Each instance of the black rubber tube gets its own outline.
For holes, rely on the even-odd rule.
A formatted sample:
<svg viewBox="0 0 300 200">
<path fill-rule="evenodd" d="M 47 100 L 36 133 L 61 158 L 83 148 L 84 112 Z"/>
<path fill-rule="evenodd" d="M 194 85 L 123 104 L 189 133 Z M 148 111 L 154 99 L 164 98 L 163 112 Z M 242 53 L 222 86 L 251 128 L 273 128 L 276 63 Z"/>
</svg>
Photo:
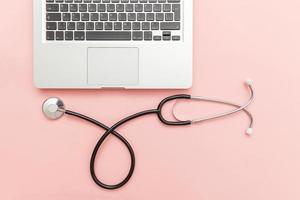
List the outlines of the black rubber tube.
<svg viewBox="0 0 300 200">
<path fill-rule="evenodd" d="M 90 162 L 90 172 L 93 179 L 96 184 L 102 188 L 112 190 L 117 189 L 123 186 L 129 181 L 133 174 L 135 166 L 135 155 L 132 147 L 130 144 L 122 135 L 115 131 L 115 129 L 127 122 L 137 118 L 143 116 L 151 114 L 157 114 L 158 110 L 154 109 L 153 110 L 149 110 L 137 113 L 121 120 L 111 127 L 111 128 L 100 122 L 96 120 L 81 114 L 68 110 L 65 111 L 65 114 L 77 117 L 84 120 L 89 122 L 107 131 L 101 136 L 96 145 L 93 151 Z M 109 185 L 104 183 L 99 180 L 95 172 L 95 162 L 97 154 L 103 143 L 110 134 L 114 135 L 117 139 L 118 139 L 125 145 L 129 152 L 131 160 L 130 168 L 128 173 L 126 177 L 120 183 L 112 185 Z"/>
</svg>

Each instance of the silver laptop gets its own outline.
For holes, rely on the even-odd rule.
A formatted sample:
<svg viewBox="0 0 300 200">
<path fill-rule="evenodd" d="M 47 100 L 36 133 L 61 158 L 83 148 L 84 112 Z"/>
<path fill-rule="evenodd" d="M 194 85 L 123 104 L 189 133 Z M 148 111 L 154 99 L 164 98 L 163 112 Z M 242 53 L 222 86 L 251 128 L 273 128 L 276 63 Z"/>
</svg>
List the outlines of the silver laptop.
<svg viewBox="0 0 300 200">
<path fill-rule="evenodd" d="M 189 88 L 192 84 L 192 50 L 193 28 L 193 0 L 188 0 L 34 0 L 34 81 L 37 88 L 117 88 L 140 89 Z"/>
</svg>

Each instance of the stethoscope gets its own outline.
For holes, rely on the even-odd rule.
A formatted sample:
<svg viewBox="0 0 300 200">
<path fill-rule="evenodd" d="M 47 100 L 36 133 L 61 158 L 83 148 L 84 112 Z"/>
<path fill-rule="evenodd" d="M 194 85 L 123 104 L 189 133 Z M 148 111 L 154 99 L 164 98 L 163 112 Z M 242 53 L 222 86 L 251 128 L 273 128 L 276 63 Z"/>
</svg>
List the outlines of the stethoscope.
<svg viewBox="0 0 300 200">
<path fill-rule="evenodd" d="M 250 93 L 250 97 L 244 105 L 240 105 L 233 103 L 216 99 L 213 99 L 183 94 L 176 95 L 167 97 L 161 101 L 156 109 L 147 110 L 134 114 L 123 119 L 118 122 L 111 127 L 109 127 L 102 123 L 94 119 L 79 113 L 65 109 L 63 101 L 58 98 L 50 98 L 45 101 L 42 108 L 44 113 L 47 118 L 54 120 L 61 118 L 65 114 L 77 117 L 93 124 L 102 128 L 106 131 L 101 137 L 98 141 L 93 151 L 90 162 L 90 172 L 93 179 L 96 184 L 101 187 L 107 189 L 117 189 L 125 185 L 130 179 L 134 171 L 135 165 L 135 155 L 133 149 L 127 140 L 120 134 L 115 130 L 119 127 L 125 123 L 142 116 L 153 114 L 156 114 L 161 122 L 166 125 L 173 126 L 183 126 L 195 124 L 204 122 L 225 117 L 234 114 L 238 113 L 242 111 L 246 113 L 249 118 L 250 122 L 249 126 L 246 132 L 249 135 L 251 135 L 253 131 L 253 118 L 252 114 L 248 111 L 246 109 L 252 102 L 254 98 L 254 93 L 251 80 L 247 80 L 246 84 L 249 89 Z M 127 176 L 120 183 L 113 185 L 109 185 L 104 183 L 99 180 L 95 172 L 95 161 L 98 151 L 105 140 L 110 134 L 114 135 L 117 138 L 124 144 L 130 153 L 131 161 L 130 169 Z M 189 100 L 202 101 L 215 103 L 232 106 L 236 108 L 227 112 L 221 113 L 206 117 L 189 120 L 181 120 L 175 112 L 176 101 L 172 110 L 175 120 L 176 121 L 170 121 L 164 117 L 162 111 L 165 105 L 169 102 L 175 100 L 179 100 L 185 99 Z"/>
</svg>

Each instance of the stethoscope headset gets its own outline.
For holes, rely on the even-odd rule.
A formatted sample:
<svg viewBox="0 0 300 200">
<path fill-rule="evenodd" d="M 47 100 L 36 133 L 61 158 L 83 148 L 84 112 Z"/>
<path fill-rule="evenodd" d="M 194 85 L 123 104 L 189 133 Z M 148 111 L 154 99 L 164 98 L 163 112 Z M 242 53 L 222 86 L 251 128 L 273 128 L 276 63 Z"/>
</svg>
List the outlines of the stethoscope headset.
<svg viewBox="0 0 300 200">
<path fill-rule="evenodd" d="M 153 114 L 157 115 L 158 119 L 164 124 L 170 126 L 185 126 L 194 124 L 201 123 L 212 120 L 221 118 L 238 113 L 242 111 L 246 113 L 249 118 L 250 123 L 248 128 L 246 132 L 249 135 L 251 135 L 253 131 L 253 118 L 252 114 L 245 109 L 253 102 L 254 96 L 254 91 L 252 85 L 252 81 L 248 80 L 246 84 L 250 92 L 250 96 L 248 100 L 245 104 L 241 105 L 221 100 L 188 95 L 186 94 L 181 94 L 167 97 L 160 102 L 157 108 L 143 111 L 132 115 L 125 118 L 119 121 L 115 124 L 113 126 L 109 127 L 102 123 L 94 119 L 82 114 L 69 110 L 65 109 L 63 101 L 58 98 L 50 98 L 45 101 L 42 108 L 44 113 L 47 118 L 54 120 L 61 118 L 64 114 L 76 117 L 91 123 L 105 130 L 105 133 L 101 136 L 96 145 L 93 151 L 90 161 L 90 172 L 93 179 L 96 184 L 101 187 L 105 189 L 111 189 L 109 190 L 117 189 L 125 185 L 130 179 L 134 171 L 135 167 L 135 155 L 133 149 L 127 140 L 120 134 L 116 130 L 117 128 L 130 121 L 143 116 Z M 109 135 L 114 135 L 118 139 L 125 145 L 129 152 L 131 160 L 130 168 L 128 173 L 126 177 L 118 184 L 110 185 L 104 183 L 99 180 L 95 172 L 95 162 L 97 154 L 100 148 Z M 199 118 L 188 120 L 182 120 L 176 115 L 175 110 L 176 102 L 174 105 L 172 110 L 175 120 L 176 121 L 170 121 L 165 118 L 162 111 L 164 107 L 168 102 L 181 99 L 209 102 L 226 105 L 234 107 L 234 109 L 227 112 L 222 113 L 213 115 L 208 117 Z"/>
</svg>

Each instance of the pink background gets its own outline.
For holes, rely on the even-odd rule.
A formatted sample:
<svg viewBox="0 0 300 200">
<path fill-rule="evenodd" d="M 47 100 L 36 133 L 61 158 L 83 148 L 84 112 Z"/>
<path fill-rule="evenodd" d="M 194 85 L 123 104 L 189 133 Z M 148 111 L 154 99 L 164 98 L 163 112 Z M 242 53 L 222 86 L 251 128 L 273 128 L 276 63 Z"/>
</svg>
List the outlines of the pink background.
<svg viewBox="0 0 300 200">
<path fill-rule="evenodd" d="M 300 0 L 294 0 L 230 0 L 226 1 L 206 0 L 196 0 L 194 7 L 195 28 L 194 33 L 194 87 L 187 91 L 111 91 L 107 90 L 91 91 L 42 91 L 34 88 L 32 82 L 32 2 L 27 0 L 3 1 L 0 16 L 2 20 L 0 32 L 0 89 L 1 93 L 0 138 L 0 200 L 92 200 L 99 199 L 114 200 L 181 199 L 198 200 L 263 200 L 267 199 L 280 200 L 293 200 L 300 199 L 300 157 L 299 94 L 300 40 Z M 127 137 L 136 151 L 137 163 L 136 170 L 132 179 L 124 188 L 116 191 L 108 191 L 98 188 L 89 177 L 89 158 L 95 143 L 102 133 L 98 128 L 69 117 L 53 122 L 46 120 L 41 111 L 41 102 L 49 96 L 60 96 L 70 109 L 82 112 L 111 125 L 122 117 L 144 109 L 152 108 L 165 96 L 181 92 L 214 97 L 223 98 L 239 102 L 245 101 L 248 95 L 241 82 L 248 77 L 253 78 L 257 95 L 251 110 L 255 116 L 255 134 L 250 139 L 243 134 L 248 122 L 243 114 L 193 127 L 175 128 L 163 126 L 153 115 L 138 120 L 119 129 L 122 134 Z M 106 144 L 97 167 L 98 174 L 107 182 L 113 183 L 122 178 L 128 169 L 128 156 L 123 146 L 112 137 Z M 204 110 L 216 111 L 216 107 L 209 107 Z"/>
</svg>

